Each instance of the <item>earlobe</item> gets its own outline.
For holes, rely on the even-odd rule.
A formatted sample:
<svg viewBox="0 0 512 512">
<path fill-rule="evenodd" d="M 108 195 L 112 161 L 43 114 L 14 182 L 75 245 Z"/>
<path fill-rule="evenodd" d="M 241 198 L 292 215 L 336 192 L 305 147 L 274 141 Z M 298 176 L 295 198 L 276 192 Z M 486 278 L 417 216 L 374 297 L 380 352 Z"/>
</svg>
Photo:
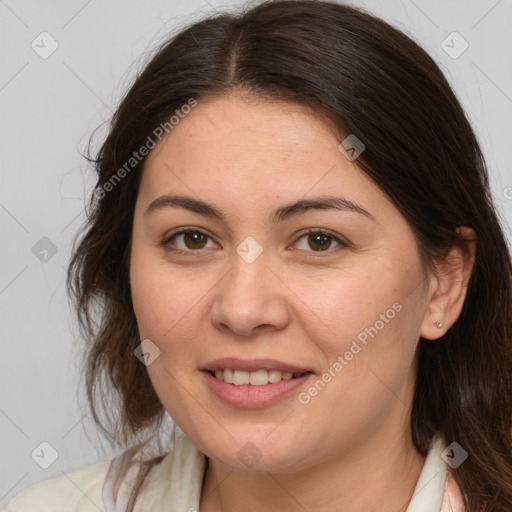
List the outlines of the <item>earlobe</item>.
<svg viewBox="0 0 512 512">
<path fill-rule="evenodd" d="M 462 239 L 451 248 L 443 261 L 436 264 L 431 288 L 429 292 L 427 308 L 420 331 L 420 336 L 425 339 L 434 340 L 443 336 L 456 321 L 461 313 L 474 264 L 476 248 L 476 236 L 473 229 L 463 226 L 456 229 Z"/>
</svg>

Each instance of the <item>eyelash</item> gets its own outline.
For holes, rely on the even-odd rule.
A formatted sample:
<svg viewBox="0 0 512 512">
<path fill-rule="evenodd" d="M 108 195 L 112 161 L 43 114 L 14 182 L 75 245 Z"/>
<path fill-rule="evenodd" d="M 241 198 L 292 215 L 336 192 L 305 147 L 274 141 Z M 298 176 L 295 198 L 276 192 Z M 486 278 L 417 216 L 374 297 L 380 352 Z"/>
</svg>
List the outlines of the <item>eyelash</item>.
<svg viewBox="0 0 512 512">
<path fill-rule="evenodd" d="M 318 257 L 317 255 L 327 254 L 331 255 L 332 253 L 349 247 L 349 244 L 331 232 L 327 230 L 319 228 L 310 228 L 305 231 L 296 239 L 295 243 L 307 235 L 316 234 L 323 235 L 328 237 L 339 244 L 337 248 L 320 251 L 303 251 L 312 253 L 311 257 Z M 212 238 L 206 233 L 199 229 L 183 227 L 163 239 L 162 244 L 167 251 L 179 254 L 186 255 L 196 254 L 202 252 L 204 249 L 191 250 L 193 249 L 188 250 L 176 249 L 169 246 L 170 242 L 179 235 L 190 233 L 198 233 L 205 236 L 212 241 Z"/>
</svg>

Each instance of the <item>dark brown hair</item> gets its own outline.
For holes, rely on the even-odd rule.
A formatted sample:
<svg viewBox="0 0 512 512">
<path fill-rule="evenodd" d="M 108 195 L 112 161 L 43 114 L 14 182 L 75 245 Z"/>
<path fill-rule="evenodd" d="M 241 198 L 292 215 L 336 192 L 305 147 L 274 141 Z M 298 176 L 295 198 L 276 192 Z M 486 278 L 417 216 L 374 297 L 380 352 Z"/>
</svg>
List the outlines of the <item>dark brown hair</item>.
<svg viewBox="0 0 512 512">
<path fill-rule="evenodd" d="M 425 264 L 432 269 L 454 244 L 468 244 L 455 230 L 460 225 L 474 229 L 477 238 L 476 259 L 462 313 L 457 321 L 439 341 L 419 340 L 419 364 L 411 417 L 411 432 L 416 449 L 426 455 L 434 436 L 442 435 L 448 443 L 456 440 L 470 455 L 453 473 L 463 492 L 468 512 L 512 510 L 511 403 L 512 266 L 509 252 L 491 197 L 485 162 L 472 128 L 460 104 L 440 70 L 429 55 L 405 34 L 362 10 L 330 2 L 285 0 L 265 3 L 239 13 L 221 13 L 196 22 L 163 44 L 129 89 L 113 117 L 109 133 L 94 159 L 99 191 L 157 129 L 193 97 L 197 102 L 237 90 L 268 101 L 290 101 L 310 108 L 335 126 L 341 135 L 355 134 L 367 147 L 355 162 L 391 199 L 413 229 Z M 86 373 L 87 394 L 95 419 L 115 444 L 127 446 L 159 430 L 165 411 L 152 386 L 144 365 L 133 354 L 140 341 L 130 293 L 129 270 L 132 222 L 144 158 L 107 193 L 93 194 L 88 207 L 88 220 L 69 266 L 68 285 L 76 304 L 81 327 L 88 342 Z M 148 469 L 160 460 L 161 456 L 148 462 L 132 497 L 131 508 Z M 101 408 L 96 404 L 97 397 L 106 397 Z"/>
</svg>

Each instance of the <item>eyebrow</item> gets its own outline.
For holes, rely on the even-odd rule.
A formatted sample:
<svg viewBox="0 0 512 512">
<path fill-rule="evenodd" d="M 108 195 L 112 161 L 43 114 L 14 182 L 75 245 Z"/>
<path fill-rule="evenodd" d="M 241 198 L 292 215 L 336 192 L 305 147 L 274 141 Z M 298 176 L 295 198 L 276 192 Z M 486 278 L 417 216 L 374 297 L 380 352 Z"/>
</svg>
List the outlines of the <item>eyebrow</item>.
<svg viewBox="0 0 512 512">
<path fill-rule="evenodd" d="M 374 217 L 366 210 L 353 202 L 341 197 L 329 196 L 321 196 L 308 199 L 302 199 L 295 202 L 284 205 L 272 211 L 269 216 L 269 220 L 273 224 L 286 220 L 294 216 L 301 215 L 312 210 L 334 210 L 351 212 L 355 212 L 375 221 Z M 203 201 L 188 196 L 178 195 L 166 195 L 157 198 L 149 204 L 144 213 L 144 217 L 148 217 L 156 212 L 166 208 L 181 208 L 205 216 L 225 221 L 225 215 L 220 209 L 213 205 Z"/>
</svg>

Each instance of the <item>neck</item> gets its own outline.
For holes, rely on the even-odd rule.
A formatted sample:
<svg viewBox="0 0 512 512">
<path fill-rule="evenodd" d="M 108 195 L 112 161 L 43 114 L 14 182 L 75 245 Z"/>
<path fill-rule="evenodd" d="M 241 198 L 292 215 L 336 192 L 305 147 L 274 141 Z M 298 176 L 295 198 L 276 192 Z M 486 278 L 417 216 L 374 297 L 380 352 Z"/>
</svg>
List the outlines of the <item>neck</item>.
<svg viewBox="0 0 512 512">
<path fill-rule="evenodd" d="M 359 512 L 363 510 L 378 510 L 382 512 L 405 511 L 410 501 L 425 460 L 415 449 L 410 436 L 399 437 L 395 435 L 393 443 L 386 442 L 379 436 L 342 455 L 338 454 L 320 465 L 301 472 L 280 473 L 236 471 L 216 461 L 209 459 L 203 483 L 200 506 L 201 512 L 232 512 L 242 510 L 259 510 L 295 512 L 315 512 L 332 510 L 335 502 L 335 509 L 347 512 Z"/>
</svg>

